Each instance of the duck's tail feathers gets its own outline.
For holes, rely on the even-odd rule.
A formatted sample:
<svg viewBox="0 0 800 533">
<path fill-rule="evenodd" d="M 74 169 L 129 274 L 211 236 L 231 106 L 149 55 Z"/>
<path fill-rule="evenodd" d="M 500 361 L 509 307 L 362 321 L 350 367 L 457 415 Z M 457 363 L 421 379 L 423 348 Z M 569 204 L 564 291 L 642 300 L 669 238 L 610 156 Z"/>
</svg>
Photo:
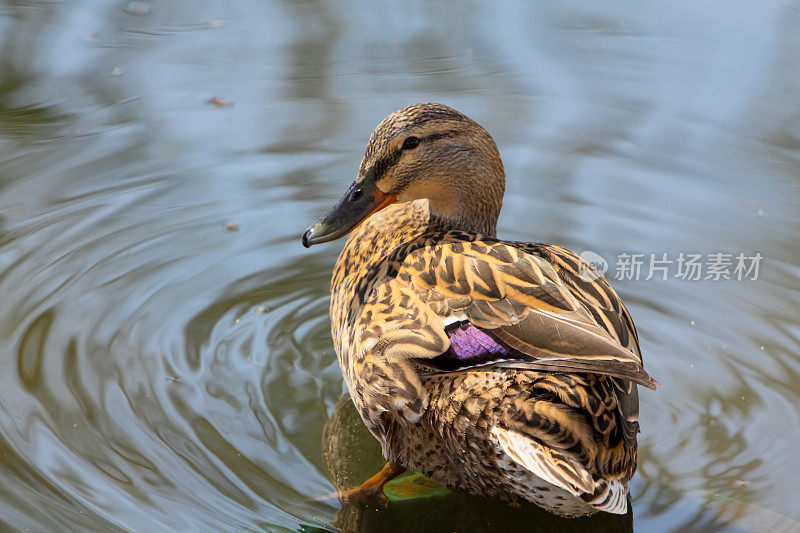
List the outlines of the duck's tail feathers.
<svg viewBox="0 0 800 533">
<path fill-rule="evenodd" d="M 523 433 L 495 426 L 492 432 L 506 454 L 513 460 L 543 480 L 567 491 L 596 509 L 615 514 L 627 514 L 627 487 L 619 480 L 598 479 L 589 472 L 576 460 L 559 451 L 546 447 Z"/>
</svg>

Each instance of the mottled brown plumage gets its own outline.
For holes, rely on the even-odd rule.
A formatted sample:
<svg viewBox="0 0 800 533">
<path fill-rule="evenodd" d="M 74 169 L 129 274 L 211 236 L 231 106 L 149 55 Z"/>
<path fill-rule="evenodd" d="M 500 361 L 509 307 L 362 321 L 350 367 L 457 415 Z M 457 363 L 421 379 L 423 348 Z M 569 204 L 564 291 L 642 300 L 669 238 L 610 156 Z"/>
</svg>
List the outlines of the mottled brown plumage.
<svg viewBox="0 0 800 533">
<path fill-rule="evenodd" d="M 495 144 L 482 127 L 454 110 L 436 103 L 405 107 L 386 118 L 372 134 L 357 179 L 341 202 L 304 235 L 306 245 L 332 239 L 354 228 L 334 268 L 331 290 L 331 313 L 334 344 L 350 393 L 368 428 L 382 444 L 386 459 L 423 473 L 454 488 L 506 499 L 522 497 L 562 515 L 584 515 L 600 510 L 623 514 L 627 509 L 627 486 L 636 468 L 636 435 L 638 431 L 638 383 L 655 389 L 656 382 L 644 371 L 634 324 L 621 301 L 602 276 L 575 254 L 559 246 L 501 241 L 494 236 L 504 189 L 504 172 Z M 460 366 L 452 346 L 453 324 L 482 331 L 501 355 L 482 354 L 480 363 Z"/>
</svg>

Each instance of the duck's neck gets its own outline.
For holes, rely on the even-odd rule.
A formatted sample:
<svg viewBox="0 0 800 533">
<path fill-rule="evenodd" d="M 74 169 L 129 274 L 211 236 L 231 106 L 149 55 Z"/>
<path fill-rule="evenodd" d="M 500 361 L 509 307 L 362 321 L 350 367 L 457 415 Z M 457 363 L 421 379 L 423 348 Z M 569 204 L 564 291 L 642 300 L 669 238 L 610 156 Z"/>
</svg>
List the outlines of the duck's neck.
<svg viewBox="0 0 800 533">
<path fill-rule="evenodd" d="M 444 216 L 432 213 L 430 217 L 430 226 L 444 230 L 457 230 L 482 234 L 496 238 L 496 220 L 492 220 L 477 218 L 463 214 L 455 216 Z"/>
<path fill-rule="evenodd" d="M 429 217 L 429 224 L 447 230 L 458 230 L 488 235 L 494 237 L 496 233 L 496 226 L 502 204 L 502 200 L 504 189 L 504 177 L 500 169 L 497 174 L 491 179 L 486 180 L 465 174 L 457 184 L 435 189 L 427 197 Z"/>
</svg>

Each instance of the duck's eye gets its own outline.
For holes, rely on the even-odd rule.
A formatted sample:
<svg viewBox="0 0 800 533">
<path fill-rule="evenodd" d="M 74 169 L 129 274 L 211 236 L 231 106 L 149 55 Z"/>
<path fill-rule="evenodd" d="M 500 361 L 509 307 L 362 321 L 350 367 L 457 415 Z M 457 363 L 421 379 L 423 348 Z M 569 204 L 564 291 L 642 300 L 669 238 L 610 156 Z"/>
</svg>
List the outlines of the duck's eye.
<svg viewBox="0 0 800 533">
<path fill-rule="evenodd" d="M 408 150 L 416 148 L 419 144 L 420 142 L 419 138 L 415 137 L 412 136 L 405 139 L 403 143 L 402 148 Z"/>
<path fill-rule="evenodd" d="M 364 191 L 360 188 L 358 188 L 351 192 L 350 199 L 352 201 L 354 201 L 361 197 Z"/>
</svg>

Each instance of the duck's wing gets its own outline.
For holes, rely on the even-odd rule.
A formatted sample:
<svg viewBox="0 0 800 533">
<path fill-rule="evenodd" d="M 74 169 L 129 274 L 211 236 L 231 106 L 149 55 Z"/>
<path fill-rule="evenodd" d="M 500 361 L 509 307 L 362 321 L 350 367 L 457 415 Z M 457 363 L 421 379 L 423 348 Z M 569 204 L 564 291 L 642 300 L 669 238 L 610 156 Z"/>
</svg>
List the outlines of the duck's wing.
<svg viewBox="0 0 800 533">
<path fill-rule="evenodd" d="M 605 374 L 655 389 L 657 384 L 643 368 L 635 328 L 619 298 L 598 272 L 575 255 L 559 247 L 490 241 L 454 241 L 420 248 L 409 255 L 398 272 L 398 279 L 413 287 L 419 298 L 441 317 L 451 343 L 448 353 L 421 359 L 420 364 L 443 370 L 490 364 L 535 370 Z M 483 343 L 490 347 L 484 350 L 475 349 Z"/>
</svg>

